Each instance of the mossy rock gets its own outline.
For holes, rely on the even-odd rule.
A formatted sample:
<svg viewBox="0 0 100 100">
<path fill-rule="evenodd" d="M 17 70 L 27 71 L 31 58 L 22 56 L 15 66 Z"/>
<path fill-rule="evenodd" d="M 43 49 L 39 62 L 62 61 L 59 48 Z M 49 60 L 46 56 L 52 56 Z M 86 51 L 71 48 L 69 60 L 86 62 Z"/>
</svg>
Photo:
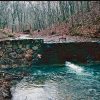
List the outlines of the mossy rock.
<svg viewBox="0 0 100 100">
<path fill-rule="evenodd" d="M 17 58 L 17 56 L 18 56 L 16 52 L 13 52 L 9 53 L 9 56 L 12 58 Z"/>
<path fill-rule="evenodd" d="M 37 50 L 38 48 L 38 46 L 33 46 L 32 48 L 33 50 Z"/>
<path fill-rule="evenodd" d="M 10 64 L 10 66 L 13 62 L 13 60 L 9 58 L 4 58 L 0 61 L 3 61 L 0 63 L 5 65 L 6 64 Z"/>
<path fill-rule="evenodd" d="M 13 48 L 12 47 L 9 47 L 5 48 L 5 49 L 7 53 L 11 53 L 13 50 Z"/>
<path fill-rule="evenodd" d="M 26 51 L 26 48 L 19 49 L 19 48 L 15 51 L 19 54 L 22 54 L 25 49 Z"/>
</svg>

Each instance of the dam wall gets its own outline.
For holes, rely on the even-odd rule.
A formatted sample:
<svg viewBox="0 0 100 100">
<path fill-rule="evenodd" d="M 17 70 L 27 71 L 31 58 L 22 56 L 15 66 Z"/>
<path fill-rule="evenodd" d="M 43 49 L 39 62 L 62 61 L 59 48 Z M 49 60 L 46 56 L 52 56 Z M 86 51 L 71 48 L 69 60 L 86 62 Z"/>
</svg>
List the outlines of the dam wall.
<svg viewBox="0 0 100 100">
<path fill-rule="evenodd" d="M 75 62 L 86 63 L 93 61 L 100 61 L 100 43 L 96 42 L 79 42 L 61 43 L 44 43 L 43 39 L 24 39 L 22 40 L 10 40 L 0 41 L 0 68 L 17 67 L 21 67 L 37 65 L 46 64 L 64 64 L 66 60 L 67 61 Z"/>
<path fill-rule="evenodd" d="M 52 64 L 50 63 L 57 64 L 64 64 L 66 60 L 67 61 L 78 62 L 83 63 L 87 63 L 91 61 L 91 62 L 96 61 L 100 61 L 100 43 L 96 42 L 73 42 L 69 43 L 53 43 L 49 44 L 47 43 L 43 44 L 43 55 L 42 59 L 43 63 L 48 64 Z"/>
</svg>

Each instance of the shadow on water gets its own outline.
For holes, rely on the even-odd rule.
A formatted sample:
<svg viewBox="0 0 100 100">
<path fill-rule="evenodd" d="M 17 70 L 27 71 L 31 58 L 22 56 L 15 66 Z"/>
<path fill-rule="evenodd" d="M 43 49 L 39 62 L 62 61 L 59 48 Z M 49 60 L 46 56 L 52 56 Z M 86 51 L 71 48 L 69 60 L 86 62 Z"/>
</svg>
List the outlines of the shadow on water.
<svg viewBox="0 0 100 100">
<path fill-rule="evenodd" d="M 12 100 L 100 100 L 100 63 L 79 64 L 75 64 L 71 62 L 66 61 L 65 65 L 46 65 L 27 67 L 20 68 L 15 68 L 4 70 L 10 73 L 14 73 L 17 74 L 23 72 L 25 72 L 29 74 L 29 76 L 25 76 L 19 83 L 12 87 L 12 93 L 13 97 Z"/>
</svg>

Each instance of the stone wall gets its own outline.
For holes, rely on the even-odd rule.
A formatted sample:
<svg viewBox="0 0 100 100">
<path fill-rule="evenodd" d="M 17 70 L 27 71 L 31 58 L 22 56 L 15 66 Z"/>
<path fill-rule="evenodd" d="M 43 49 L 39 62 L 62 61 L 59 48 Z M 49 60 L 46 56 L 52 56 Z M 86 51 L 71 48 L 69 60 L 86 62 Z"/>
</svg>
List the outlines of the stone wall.
<svg viewBox="0 0 100 100">
<path fill-rule="evenodd" d="M 30 39 L 26 40 L 28 39 L 24 39 L 22 40 L 9 40 L 1 41 L 0 44 L 0 67 L 4 67 L 2 68 L 9 67 L 13 67 L 28 66 L 32 66 L 30 65 L 34 64 L 38 63 L 38 65 L 40 61 L 39 61 L 41 57 L 42 50 L 41 47 L 42 49 L 43 40 L 41 39 L 36 39 L 32 40 L 34 39 Z"/>
<path fill-rule="evenodd" d="M 17 67 L 22 67 L 34 65 L 45 64 L 64 64 L 66 60 L 67 61 L 78 62 L 84 63 L 96 61 L 100 61 L 100 43 L 96 42 L 81 42 L 63 43 L 50 43 L 52 44 L 47 43 L 43 43 L 43 40 L 41 39 L 25 39 L 21 40 L 9 40 L 1 41 L 0 44 L 0 68 Z"/>
</svg>

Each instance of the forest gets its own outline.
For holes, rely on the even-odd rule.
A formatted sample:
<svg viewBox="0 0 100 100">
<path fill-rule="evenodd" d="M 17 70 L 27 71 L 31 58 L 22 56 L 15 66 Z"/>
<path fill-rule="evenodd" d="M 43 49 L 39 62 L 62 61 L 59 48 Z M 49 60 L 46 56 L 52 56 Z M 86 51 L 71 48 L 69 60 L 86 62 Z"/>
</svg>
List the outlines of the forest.
<svg viewBox="0 0 100 100">
<path fill-rule="evenodd" d="M 0 1 L 0 100 L 100 100 L 100 0 L 96 1 Z"/>
<path fill-rule="evenodd" d="M 84 35 L 89 33 L 89 35 L 93 36 L 94 34 L 99 33 L 100 29 L 100 1 L 0 1 L 0 29 L 7 29 L 11 30 L 12 34 L 14 32 L 22 32 L 27 29 L 31 29 L 32 33 L 33 32 L 37 30 L 43 30 L 47 29 L 52 28 L 60 27 L 60 25 L 65 24 L 62 26 L 64 29 L 57 28 L 65 32 L 58 32 L 59 33 L 69 34 L 74 35 L 80 35 L 84 34 Z M 57 29 L 56 30 L 55 32 L 56 34 Z M 52 30 L 54 29 L 50 29 Z M 84 31 L 85 29 L 85 33 Z"/>
</svg>

